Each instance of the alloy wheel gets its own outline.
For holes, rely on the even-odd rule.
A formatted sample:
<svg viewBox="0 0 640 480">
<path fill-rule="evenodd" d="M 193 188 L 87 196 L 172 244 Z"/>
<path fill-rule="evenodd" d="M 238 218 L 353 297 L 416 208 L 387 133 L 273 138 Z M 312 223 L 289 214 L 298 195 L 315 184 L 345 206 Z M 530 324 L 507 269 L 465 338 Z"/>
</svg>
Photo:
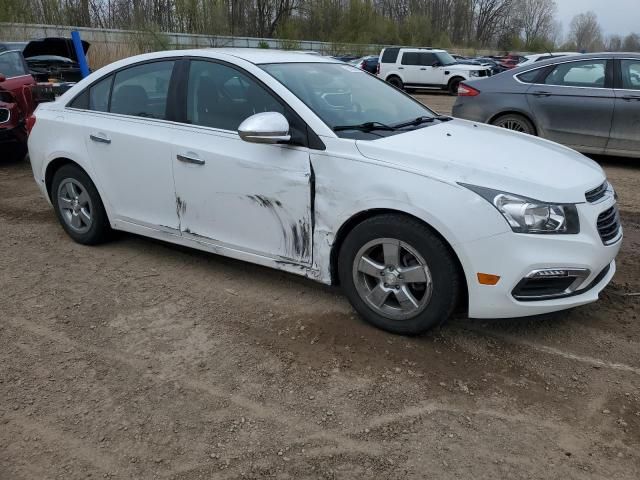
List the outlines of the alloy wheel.
<svg viewBox="0 0 640 480">
<path fill-rule="evenodd" d="M 365 303 L 378 314 L 396 320 L 406 320 L 414 317 L 424 310 L 430 302 L 433 290 L 433 285 L 431 273 L 425 260 L 415 249 L 408 244 L 399 240 L 390 238 L 384 238 L 370 241 L 361 248 L 355 257 L 352 273 L 357 292 Z"/>
<path fill-rule="evenodd" d="M 57 194 L 57 198 L 58 208 L 66 224 L 73 230 L 78 233 L 85 233 L 90 230 L 93 223 L 92 213 L 93 209 L 91 199 L 85 187 L 78 181 L 72 178 L 66 178 L 60 183 Z"/>
</svg>

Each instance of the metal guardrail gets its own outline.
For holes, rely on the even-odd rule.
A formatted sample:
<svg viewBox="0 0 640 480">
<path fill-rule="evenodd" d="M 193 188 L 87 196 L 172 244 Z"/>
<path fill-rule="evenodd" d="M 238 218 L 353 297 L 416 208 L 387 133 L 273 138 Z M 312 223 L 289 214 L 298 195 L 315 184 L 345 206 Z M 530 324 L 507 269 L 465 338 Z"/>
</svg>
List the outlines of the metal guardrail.
<svg viewBox="0 0 640 480">
<path fill-rule="evenodd" d="M 156 38 L 160 42 L 176 49 L 222 47 L 255 48 L 287 49 L 315 51 L 324 54 L 351 53 L 359 53 L 378 54 L 382 48 L 400 45 L 356 44 L 338 43 L 307 40 L 296 40 L 248 37 L 161 32 L 90 28 L 55 25 L 8 23 L 0 23 L 0 40 L 11 41 L 22 41 L 38 38 L 59 36 L 70 37 L 72 30 L 79 30 L 83 39 L 93 43 L 120 44 L 130 44 L 137 36 L 141 41 Z M 451 53 L 484 55 L 492 52 L 481 50 L 450 49 Z"/>
</svg>

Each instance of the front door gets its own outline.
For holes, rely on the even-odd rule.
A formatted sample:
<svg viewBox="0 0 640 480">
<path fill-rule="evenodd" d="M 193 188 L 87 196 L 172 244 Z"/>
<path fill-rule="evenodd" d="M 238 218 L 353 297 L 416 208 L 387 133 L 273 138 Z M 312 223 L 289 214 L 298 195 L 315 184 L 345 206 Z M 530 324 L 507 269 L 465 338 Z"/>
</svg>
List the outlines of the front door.
<svg viewBox="0 0 640 480">
<path fill-rule="evenodd" d="M 164 60 L 133 66 L 120 71 L 96 83 L 74 100 L 68 113 L 69 121 L 85 126 L 83 132 L 90 160 L 112 210 L 112 219 L 160 229 L 178 231 L 178 220 L 171 159 L 172 138 L 174 134 L 173 124 L 167 121 L 168 91 L 174 65 L 174 60 Z"/>
<path fill-rule="evenodd" d="M 550 72 L 542 83 L 530 86 L 527 95 L 528 101 L 533 111 L 542 136 L 550 140 L 574 147 L 591 151 L 595 153 L 603 152 L 607 144 L 612 124 L 615 94 L 612 85 L 613 76 L 611 67 L 605 59 L 588 60 L 560 63 Z"/>
<path fill-rule="evenodd" d="M 273 145 L 248 143 L 240 139 L 237 130 L 241 122 L 255 113 L 277 111 L 288 116 L 293 139 L 303 134 L 284 106 L 254 78 L 238 68 L 207 60 L 192 60 L 189 65 L 186 95 L 186 124 L 176 131 L 172 153 L 176 192 L 178 199 L 180 228 L 183 236 L 194 240 L 219 246 L 235 252 L 308 265 L 312 257 L 311 167 L 307 147 L 292 145 Z"/>
<path fill-rule="evenodd" d="M 610 154 L 640 154 L 640 59 L 624 59 L 620 61 L 621 83 L 620 88 L 615 91 L 616 95 L 614 117 L 610 140 L 607 149 Z"/>
</svg>

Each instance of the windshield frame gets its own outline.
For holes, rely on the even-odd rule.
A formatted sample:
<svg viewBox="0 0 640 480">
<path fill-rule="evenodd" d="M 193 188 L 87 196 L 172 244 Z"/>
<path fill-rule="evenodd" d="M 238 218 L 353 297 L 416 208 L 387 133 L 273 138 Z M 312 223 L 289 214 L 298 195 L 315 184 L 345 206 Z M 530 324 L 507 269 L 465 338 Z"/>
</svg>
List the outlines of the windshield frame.
<svg viewBox="0 0 640 480">
<path fill-rule="evenodd" d="M 284 83 L 283 83 L 265 67 L 276 65 L 340 65 L 354 68 L 362 74 L 367 75 L 385 85 L 385 87 L 394 89 L 419 107 L 425 110 L 426 116 L 430 116 L 435 119 L 439 114 L 403 90 L 397 89 L 386 82 L 377 76 L 351 65 L 336 61 L 316 62 L 299 62 L 284 61 L 280 62 L 272 62 L 259 64 L 255 65 L 258 67 L 280 85 L 281 85 L 292 95 L 304 105 L 334 134 L 336 138 L 347 139 L 349 137 L 344 137 L 337 134 L 334 130 L 335 126 L 333 127 L 320 115 L 312 105 L 310 105 L 302 98 L 292 90 Z M 410 130 L 398 130 L 390 133 L 399 134 L 408 132 Z"/>
</svg>

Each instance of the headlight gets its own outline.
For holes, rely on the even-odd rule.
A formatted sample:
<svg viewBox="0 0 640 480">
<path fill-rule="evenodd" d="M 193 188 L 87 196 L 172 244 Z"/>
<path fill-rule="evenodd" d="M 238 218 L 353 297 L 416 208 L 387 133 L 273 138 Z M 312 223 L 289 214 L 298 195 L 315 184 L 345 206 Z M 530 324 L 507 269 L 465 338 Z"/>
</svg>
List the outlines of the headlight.
<svg viewBox="0 0 640 480">
<path fill-rule="evenodd" d="M 479 75 L 479 71 L 470 71 L 470 76 L 473 77 L 478 77 Z"/>
<path fill-rule="evenodd" d="M 491 203 L 503 216 L 509 224 L 514 232 L 518 233 L 539 234 L 579 234 L 579 220 L 576 206 L 572 204 L 551 204 L 512 194 L 482 187 L 460 183 L 460 185 L 473 191 Z"/>
</svg>

